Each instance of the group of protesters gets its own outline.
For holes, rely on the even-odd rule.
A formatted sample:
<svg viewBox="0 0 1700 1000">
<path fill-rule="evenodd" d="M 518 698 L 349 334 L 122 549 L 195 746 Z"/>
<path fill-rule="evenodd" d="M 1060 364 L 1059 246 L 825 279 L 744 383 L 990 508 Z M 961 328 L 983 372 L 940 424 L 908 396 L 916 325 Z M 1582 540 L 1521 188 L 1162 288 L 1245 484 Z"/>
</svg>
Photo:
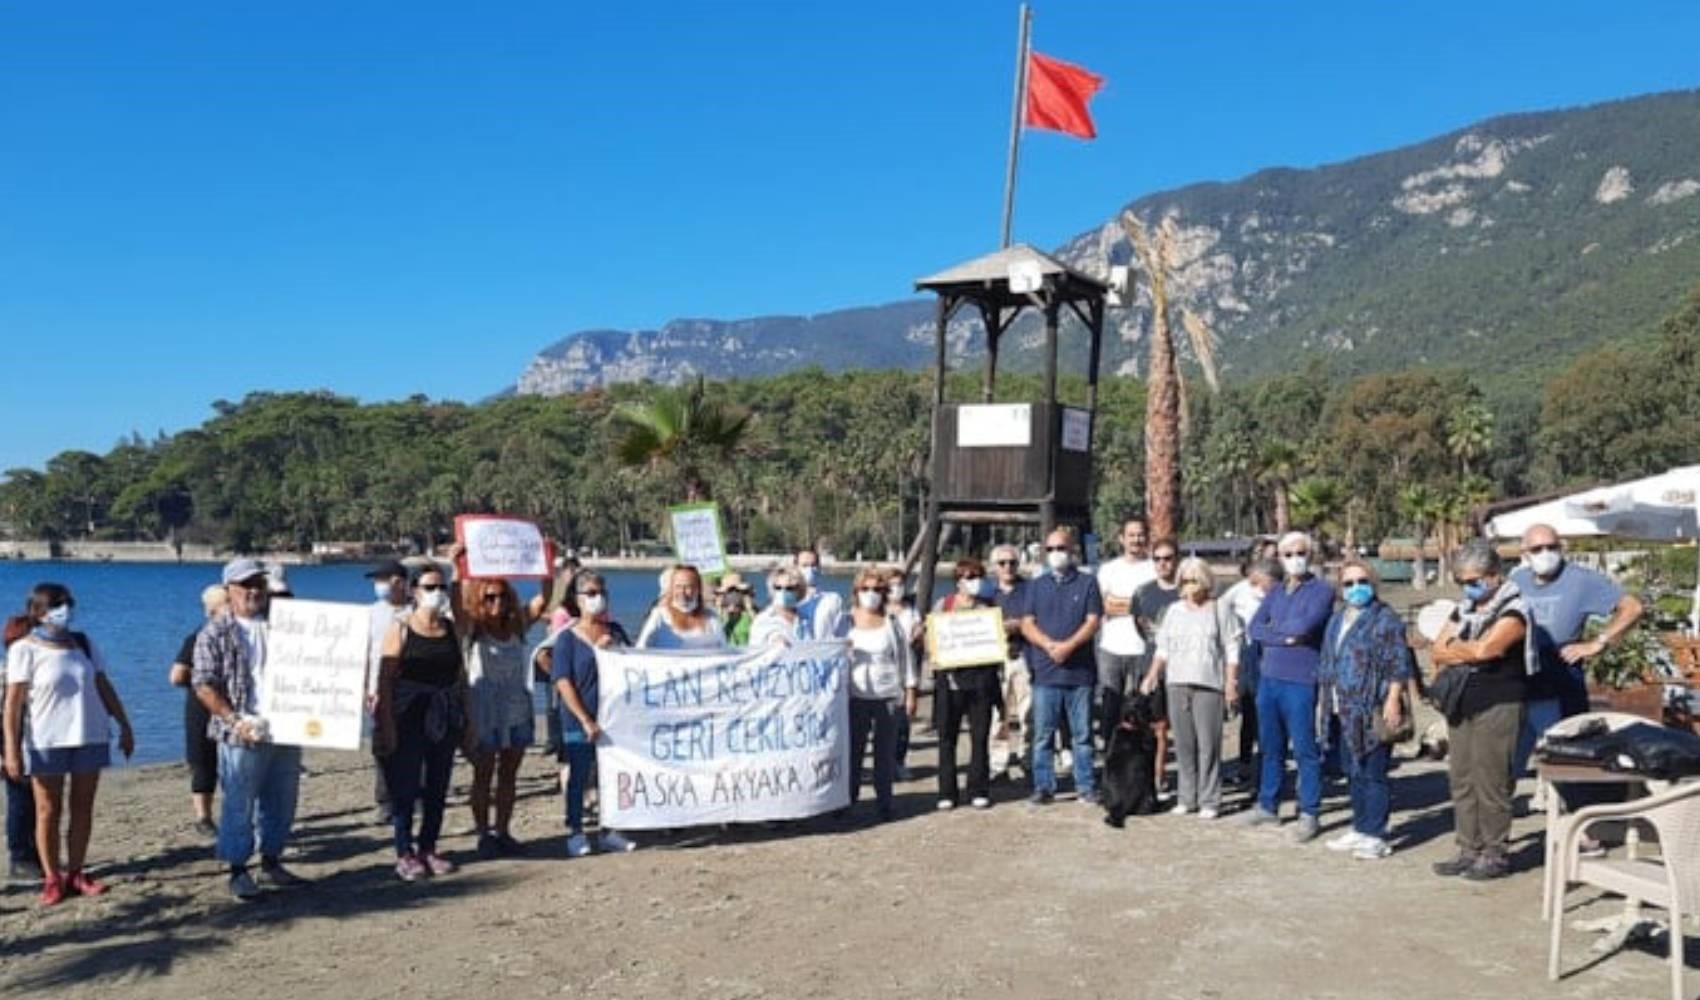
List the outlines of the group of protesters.
<svg viewBox="0 0 1700 1000">
<path fill-rule="evenodd" d="M 867 778 L 880 819 L 894 817 L 893 783 L 906 779 L 909 735 L 930 672 L 939 809 L 991 809 L 993 773 L 1022 768 L 1034 811 L 1055 801 L 1064 771 L 1079 803 L 1099 802 L 1094 760 L 1135 701 L 1153 722 L 1153 783 L 1171 813 L 1212 821 L 1224 813 L 1224 721 L 1240 716 L 1234 783 L 1248 790 L 1247 825 L 1277 826 L 1289 755 L 1296 764 L 1294 840 L 1317 838 L 1326 758 L 1336 760 L 1348 783 L 1352 827 L 1325 846 L 1370 861 L 1390 855 L 1391 747 L 1409 737 L 1417 697 L 1425 696 L 1446 716 L 1457 853 L 1434 871 L 1481 881 L 1505 876 L 1513 791 L 1538 732 L 1588 707 L 1581 666 L 1634 623 L 1642 606 L 1601 574 L 1569 562 L 1553 529 L 1537 525 L 1522 538 L 1522 566 L 1509 574 L 1491 543 L 1470 541 L 1451 560 L 1460 608 L 1432 643 L 1433 676 L 1422 686 L 1403 618 L 1385 602 L 1374 567 L 1348 556 L 1325 582 L 1311 537 L 1294 531 L 1252 549 L 1234 585 L 1222 591 L 1211 567 L 1133 516 L 1118 526 L 1119 554 L 1090 571 L 1073 530 L 1058 527 L 1043 538 L 1043 566 L 1024 574 L 1021 550 L 1007 543 L 954 562 L 951 591 L 928 608 L 898 568 L 858 570 L 847 602 L 821 585 L 820 555 L 809 549 L 767 573 L 765 607 L 740 573 L 722 575 L 712 589 L 691 565 L 670 566 L 635 638 L 612 617 L 606 579 L 571 562 L 528 602 L 505 579 L 454 580 L 441 563 L 386 563 L 373 570 L 370 701 L 376 803 L 393 836 L 396 876 L 409 882 L 449 874 L 456 866 L 439 847 L 456 753 L 473 764 L 470 804 L 481 858 L 522 851 L 510 828 L 521 756 L 535 741 L 534 680 L 548 680 L 550 746 L 561 762 L 568 856 L 635 850 L 634 840 L 605 826 L 591 842 L 584 822 L 599 741 L 597 649 L 710 650 L 836 640 L 848 643 L 849 790 L 853 808 Z M 283 862 L 300 792 L 301 749 L 272 742 L 257 698 L 267 663 L 269 603 L 290 595 L 281 571 L 250 558 L 233 559 L 203 596 L 206 620 L 183 644 L 170 679 L 185 688 L 185 734 L 196 828 L 214 841 L 234 899 L 303 883 Z M 135 739 L 97 644 L 73 626 L 75 596 L 58 584 L 38 584 L 7 628 L 4 758 L 12 873 L 40 876 L 44 905 L 105 889 L 84 871 L 100 771 L 110 764 L 109 727 L 128 756 Z M 1001 611 L 1007 651 L 995 659 L 927 671 L 924 616 L 988 608 Z M 1596 639 L 1580 640 L 1590 616 L 1609 618 Z M 546 621 L 545 640 L 528 647 L 528 629 Z M 965 772 L 957 764 L 963 724 L 969 737 Z M 1166 787 L 1171 742 L 1176 781 Z"/>
</svg>

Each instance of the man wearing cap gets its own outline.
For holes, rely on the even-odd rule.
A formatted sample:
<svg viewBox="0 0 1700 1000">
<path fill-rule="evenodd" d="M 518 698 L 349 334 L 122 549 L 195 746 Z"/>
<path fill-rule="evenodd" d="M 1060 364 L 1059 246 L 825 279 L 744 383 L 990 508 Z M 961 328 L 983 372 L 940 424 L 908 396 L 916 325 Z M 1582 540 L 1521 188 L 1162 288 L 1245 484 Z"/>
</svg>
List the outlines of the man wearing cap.
<svg viewBox="0 0 1700 1000">
<path fill-rule="evenodd" d="M 376 599 L 370 609 L 369 645 L 366 686 L 369 712 L 375 699 L 383 640 L 394 622 L 405 618 L 411 611 L 407 587 L 408 571 L 401 562 L 391 558 L 364 575 L 372 582 Z M 390 798 L 381 759 L 374 754 L 374 799 L 377 809 L 377 823 L 383 825 L 391 823 Z"/>
<path fill-rule="evenodd" d="M 301 762 L 301 748 L 270 743 L 257 709 L 267 660 L 269 592 L 267 568 L 256 559 L 241 557 L 226 563 L 221 574 L 229 599 L 228 607 L 204 625 L 196 641 L 191 679 L 196 695 L 211 715 L 207 734 L 218 743 L 218 769 L 223 798 L 216 853 L 229 867 L 228 891 L 239 901 L 254 899 L 260 889 L 248 870 L 257 838 L 261 860 L 259 881 L 278 889 L 302 884 L 303 880 L 283 868 L 281 856 L 295 817 Z"/>
<path fill-rule="evenodd" d="M 738 572 L 728 572 L 721 577 L 716 590 L 724 634 L 729 645 L 742 648 L 749 646 L 753 615 L 752 603 L 753 587 Z"/>
</svg>

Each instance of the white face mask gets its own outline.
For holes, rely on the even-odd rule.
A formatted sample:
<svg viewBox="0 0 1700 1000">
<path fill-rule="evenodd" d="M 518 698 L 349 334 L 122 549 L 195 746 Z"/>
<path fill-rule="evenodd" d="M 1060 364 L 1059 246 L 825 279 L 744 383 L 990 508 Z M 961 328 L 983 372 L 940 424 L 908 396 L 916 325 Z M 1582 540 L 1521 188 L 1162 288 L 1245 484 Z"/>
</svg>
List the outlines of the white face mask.
<svg viewBox="0 0 1700 1000">
<path fill-rule="evenodd" d="M 595 617 L 601 615 L 607 608 L 607 598 L 603 593 L 581 597 L 579 603 L 581 614 L 587 617 Z"/>
<path fill-rule="evenodd" d="M 860 606 L 866 610 L 875 610 L 883 607 L 885 600 L 884 595 L 877 591 L 864 591 L 858 591 L 857 599 Z"/>
<path fill-rule="evenodd" d="M 51 607 L 42 617 L 42 623 L 52 628 L 64 630 L 69 627 L 72 619 L 72 607 L 68 604 L 62 604 Z"/>
<path fill-rule="evenodd" d="M 888 585 L 887 591 L 890 601 L 895 602 L 901 602 L 904 596 L 904 588 L 902 584 L 898 583 L 892 583 Z"/>
<path fill-rule="evenodd" d="M 1072 553 L 1065 551 L 1047 551 L 1046 556 L 1046 563 L 1053 572 L 1060 573 L 1072 566 L 1073 560 Z"/>
<path fill-rule="evenodd" d="M 1559 569 L 1562 564 L 1563 558 L 1560 551 L 1549 549 L 1531 554 L 1528 560 L 1530 566 L 1536 575 L 1543 577 L 1553 576 Z"/>
<path fill-rule="evenodd" d="M 812 587 L 816 584 L 818 577 L 818 567 L 813 565 L 800 567 L 799 571 L 803 582 L 807 586 Z"/>
<path fill-rule="evenodd" d="M 1308 571 L 1308 555 L 1289 555 L 1281 557 L 1281 563 L 1286 574 L 1290 577 L 1303 577 Z"/>
<path fill-rule="evenodd" d="M 386 582 L 374 582 L 373 587 L 374 594 L 377 599 L 383 601 L 388 601 L 390 596 L 391 590 L 390 584 Z"/>
<path fill-rule="evenodd" d="M 449 596 L 445 589 L 435 591 L 421 591 L 418 598 L 419 607 L 429 612 L 440 612 L 448 606 Z"/>
<path fill-rule="evenodd" d="M 698 598 L 692 597 L 686 598 L 673 598 L 671 602 L 674 609 L 684 614 L 694 614 L 698 608 L 700 602 Z"/>
<path fill-rule="evenodd" d="M 958 580 L 958 590 L 965 598 L 978 598 L 982 592 L 983 578 L 979 577 L 966 577 Z"/>
</svg>

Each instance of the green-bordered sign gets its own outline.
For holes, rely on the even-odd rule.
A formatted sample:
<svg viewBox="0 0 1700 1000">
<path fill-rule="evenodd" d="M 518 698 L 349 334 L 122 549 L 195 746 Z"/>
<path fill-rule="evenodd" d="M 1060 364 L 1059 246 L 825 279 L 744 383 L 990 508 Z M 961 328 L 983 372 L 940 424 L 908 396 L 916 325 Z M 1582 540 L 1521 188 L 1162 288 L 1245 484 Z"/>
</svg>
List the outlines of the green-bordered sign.
<svg viewBox="0 0 1700 1000">
<path fill-rule="evenodd" d="M 680 562 L 695 567 L 705 577 L 716 578 L 728 570 L 724 540 L 725 534 L 718 504 L 710 502 L 677 505 L 669 508 L 674 550 Z"/>
</svg>

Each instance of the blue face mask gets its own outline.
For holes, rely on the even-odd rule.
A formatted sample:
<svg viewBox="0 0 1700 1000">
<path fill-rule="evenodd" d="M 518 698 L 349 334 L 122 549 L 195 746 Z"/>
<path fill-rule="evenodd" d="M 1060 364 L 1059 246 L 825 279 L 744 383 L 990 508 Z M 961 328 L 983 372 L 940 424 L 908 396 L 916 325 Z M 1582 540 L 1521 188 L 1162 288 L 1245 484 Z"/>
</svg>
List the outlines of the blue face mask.
<svg viewBox="0 0 1700 1000">
<path fill-rule="evenodd" d="M 1343 596 L 1346 602 L 1353 607 L 1360 608 L 1367 606 L 1374 599 L 1374 589 L 1372 585 L 1366 582 L 1354 583 L 1343 588 Z"/>
<path fill-rule="evenodd" d="M 777 604 L 783 608 L 795 608 L 799 602 L 799 596 L 795 590 L 782 590 L 776 592 Z"/>
<path fill-rule="evenodd" d="M 1464 585 L 1462 594 L 1473 604 L 1479 604 L 1492 593 L 1487 583 L 1477 580 Z"/>
</svg>

